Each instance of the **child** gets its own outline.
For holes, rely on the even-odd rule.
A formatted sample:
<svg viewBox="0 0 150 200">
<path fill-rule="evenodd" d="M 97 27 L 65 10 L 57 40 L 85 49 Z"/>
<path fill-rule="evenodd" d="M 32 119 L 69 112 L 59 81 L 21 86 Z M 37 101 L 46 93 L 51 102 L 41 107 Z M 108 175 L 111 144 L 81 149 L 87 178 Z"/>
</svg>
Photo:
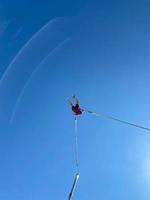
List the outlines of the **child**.
<svg viewBox="0 0 150 200">
<path fill-rule="evenodd" d="M 72 108 L 72 110 L 75 116 L 76 115 L 81 115 L 83 111 L 84 110 L 79 107 L 79 101 L 78 100 L 74 95 L 73 98 L 75 100 L 75 104 L 74 106 L 68 97 L 67 100 L 67 101 Z"/>
</svg>

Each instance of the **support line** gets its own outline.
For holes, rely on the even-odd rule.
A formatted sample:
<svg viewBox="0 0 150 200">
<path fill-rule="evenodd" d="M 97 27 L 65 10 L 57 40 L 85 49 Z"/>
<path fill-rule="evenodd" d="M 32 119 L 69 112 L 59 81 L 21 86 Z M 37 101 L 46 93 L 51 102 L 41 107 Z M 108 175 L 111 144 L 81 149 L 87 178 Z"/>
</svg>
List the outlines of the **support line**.
<svg viewBox="0 0 150 200">
<path fill-rule="evenodd" d="M 74 148 L 75 160 L 76 170 L 78 174 L 79 172 L 79 159 L 78 146 L 78 142 L 77 127 L 77 119 L 75 116 L 74 121 Z"/>
<path fill-rule="evenodd" d="M 100 113 L 98 113 L 91 111 L 83 109 L 83 111 L 92 115 L 94 115 L 98 117 L 101 117 L 106 119 L 115 121 L 128 125 L 138 128 L 148 131 L 150 131 L 150 128 L 145 127 L 140 125 L 128 122 L 114 117 Z"/>
<path fill-rule="evenodd" d="M 78 142 L 77 127 L 77 117 L 75 117 L 74 120 L 74 150 L 75 160 L 76 174 L 71 188 L 68 198 L 68 200 L 72 200 L 75 189 L 79 178 L 79 161 L 78 146 Z"/>
</svg>

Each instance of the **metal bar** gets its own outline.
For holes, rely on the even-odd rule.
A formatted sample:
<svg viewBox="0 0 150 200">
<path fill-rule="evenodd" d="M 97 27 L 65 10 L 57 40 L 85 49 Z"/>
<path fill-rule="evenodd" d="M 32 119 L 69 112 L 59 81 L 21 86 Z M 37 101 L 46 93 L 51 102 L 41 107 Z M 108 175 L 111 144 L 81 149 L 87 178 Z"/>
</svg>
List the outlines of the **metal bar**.
<svg viewBox="0 0 150 200">
<path fill-rule="evenodd" d="M 71 200 L 73 196 L 73 194 L 75 190 L 79 177 L 79 174 L 77 173 L 74 179 L 73 184 L 71 190 L 69 194 L 68 200 Z"/>
</svg>

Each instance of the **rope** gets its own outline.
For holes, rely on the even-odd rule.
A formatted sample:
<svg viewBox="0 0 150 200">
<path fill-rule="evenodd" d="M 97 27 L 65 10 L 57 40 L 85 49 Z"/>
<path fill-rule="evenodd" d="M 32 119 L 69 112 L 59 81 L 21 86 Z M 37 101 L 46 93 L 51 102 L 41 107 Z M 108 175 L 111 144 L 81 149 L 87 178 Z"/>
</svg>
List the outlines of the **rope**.
<svg viewBox="0 0 150 200">
<path fill-rule="evenodd" d="M 75 160 L 76 174 L 74 179 L 73 184 L 70 191 L 68 198 L 68 200 L 72 200 L 73 196 L 73 194 L 75 190 L 79 177 L 79 161 L 78 148 L 78 144 L 77 129 L 77 119 L 75 116 L 74 121 L 74 148 Z"/>
<path fill-rule="evenodd" d="M 90 114 L 94 115 L 98 117 L 101 117 L 106 119 L 115 121 L 128 125 L 138 128 L 148 131 L 150 131 L 150 128 L 149 128 L 139 125 L 132 123 L 122 120 L 115 118 L 111 116 L 100 113 L 92 112 L 94 111 L 84 110 L 86 112 Z"/>
<path fill-rule="evenodd" d="M 77 128 L 77 119 L 75 116 L 74 121 L 74 146 L 75 160 L 75 164 L 78 175 L 79 173 L 79 158 L 78 147 L 78 143 Z"/>
</svg>

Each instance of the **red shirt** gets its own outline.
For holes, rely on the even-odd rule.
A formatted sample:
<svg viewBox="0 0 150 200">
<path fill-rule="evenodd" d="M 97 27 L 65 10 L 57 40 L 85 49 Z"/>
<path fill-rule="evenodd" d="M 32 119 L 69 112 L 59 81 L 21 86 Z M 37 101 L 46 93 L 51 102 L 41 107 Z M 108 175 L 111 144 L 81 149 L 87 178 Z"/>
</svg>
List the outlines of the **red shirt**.
<svg viewBox="0 0 150 200">
<path fill-rule="evenodd" d="M 73 111 L 75 115 L 79 115 L 82 114 L 82 110 L 81 112 L 80 108 L 75 108 L 77 107 L 73 108 Z"/>
</svg>

